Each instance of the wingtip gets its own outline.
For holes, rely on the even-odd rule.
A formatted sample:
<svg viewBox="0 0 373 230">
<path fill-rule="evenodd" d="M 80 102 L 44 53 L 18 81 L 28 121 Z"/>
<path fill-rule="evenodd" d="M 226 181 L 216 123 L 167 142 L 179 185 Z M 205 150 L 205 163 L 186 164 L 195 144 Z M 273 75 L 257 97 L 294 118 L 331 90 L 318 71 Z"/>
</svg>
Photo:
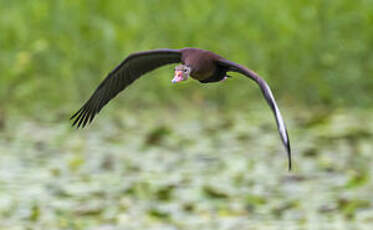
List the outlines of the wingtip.
<svg viewBox="0 0 373 230">
<path fill-rule="evenodd" d="M 290 144 L 288 141 L 286 147 L 288 159 L 288 170 L 289 172 L 292 171 L 292 164 L 291 151 Z"/>
<path fill-rule="evenodd" d="M 95 114 L 90 113 L 86 110 L 84 109 L 80 109 L 79 111 L 74 114 L 74 115 L 70 117 L 70 120 L 73 120 L 72 125 L 72 127 L 74 127 L 77 129 L 83 128 L 90 124 L 93 120 L 95 116 Z"/>
<path fill-rule="evenodd" d="M 71 119 L 69 120 L 73 120 L 72 125 L 70 126 L 75 127 L 78 129 L 79 129 L 80 125 L 81 122 L 79 121 L 82 120 L 83 117 L 82 116 L 83 112 L 82 114 L 82 109 L 81 109 L 69 118 Z"/>
</svg>

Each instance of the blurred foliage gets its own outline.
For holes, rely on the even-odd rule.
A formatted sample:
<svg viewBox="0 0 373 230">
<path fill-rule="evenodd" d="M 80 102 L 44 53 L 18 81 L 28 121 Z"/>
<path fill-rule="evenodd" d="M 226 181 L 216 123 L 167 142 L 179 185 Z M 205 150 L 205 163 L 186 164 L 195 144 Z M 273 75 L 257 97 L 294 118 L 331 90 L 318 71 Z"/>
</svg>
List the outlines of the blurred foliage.
<svg viewBox="0 0 373 230">
<path fill-rule="evenodd" d="M 31 1 L 14 0 L 0 2 L 0 72 L 0 106 L 3 110 L 13 105 L 24 111 L 39 113 L 59 108 L 63 112 L 72 113 L 71 108 L 79 106 L 93 91 L 106 74 L 132 52 L 164 47 L 179 48 L 188 46 L 208 49 L 253 69 L 265 78 L 282 101 L 304 105 L 351 106 L 372 106 L 373 78 L 369 75 L 373 70 L 373 31 L 371 27 L 373 20 L 373 2 L 369 0 L 336 0 L 326 1 L 322 0 L 289 2 L 285 0 L 244 1 L 240 0 L 225 1 L 221 0 L 192 1 L 152 0 L 147 1 L 81 0 L 51 1 L 37 0 Z M 115 103 L 123 102 L 128 106 L 134 105 L 171 104 L 199 103 L 204 99 L 215 105 L 232 106 L 248 102 L 248 98 L 260 98 L 260 94 L 251 81 L 239 76 L 222 84 L 202 85 L 190 83 L 170 87 L 173 67 L 166 67 L 150 74 L 128 89 L 124 98 Z"/>
<path fill-rule="evenodd" d="M 285 229 L 370 229 L 373 225 L 372 175 L 373 125 L 370 121 L 372 112 L 356 110 L 352 111 L 341 110 L 329 115 L 328 121 L 314 122 L 311 115 L 305 116 L 299 113 L 293 115 L 291 126 L 294 167 L 292 172 L 288 173 L 286 154 L 275 130 L 272 116 L 263 117 L 261 111 L 252 111 L 244 117 L 239 111 L 203 119 L 205 114 L 186 109 L 178 112 L 157 108 L 154 112 L 161 118 L 155 118 L 147 112 L 137 114 L 123 109 L 122 113 L 109 118 L 104 122 L 97 122 L 88 129 L 78 131 L 58 122 L 49 123 L 33 121 L 20 122 L 15 118 L 0 134 L 0 229 L 107 229 L 111 230 L 128 229 L 212 229 L 226 230 L 245 229 Z M 216 110 L 209 108 L 206 112 L 213 114 Z M 230 126 L 223 125 L 230 119 Z"/>
</svg>

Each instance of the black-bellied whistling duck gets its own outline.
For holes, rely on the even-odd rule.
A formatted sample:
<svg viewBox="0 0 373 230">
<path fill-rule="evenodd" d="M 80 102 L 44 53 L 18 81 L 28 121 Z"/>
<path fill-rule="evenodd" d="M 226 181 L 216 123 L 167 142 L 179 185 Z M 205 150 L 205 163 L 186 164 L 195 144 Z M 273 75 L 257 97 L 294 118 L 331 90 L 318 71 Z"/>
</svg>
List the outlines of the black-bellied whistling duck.
<svg viewBox="0 0 373 230">
<path fill-rule="evenodd" d="M 97 88 L 93 94 L 83 106 L 70 119 L 75 119 L 72 126 L 82 127 L 91 122 L 97 113 L 113 98 L 139 77 L 157 68 L 168 64 L 177 63 L 183 63 L 175 67 L 175 74 L 172 83 L 175 83 L 187 80 L 189 76 L 203 83 L 207 83 L 223 81 L 228 77 L 226 72 L 238 72 L 254 80 L 259 86 L 267 102 L 274 113 L 279 133 L 288 155 L 288 166 L 291 171 L 291 153 L 290 144 L 286 127 L 270 88 L 266 82 L 254 72 L 243 66 L 230 61 L 212 52 L 206 50 L 195 48 L 185 48 L 181 49 L 159 49 L 135 53 L 130 55 L 110 73 Z"/>
</svg>

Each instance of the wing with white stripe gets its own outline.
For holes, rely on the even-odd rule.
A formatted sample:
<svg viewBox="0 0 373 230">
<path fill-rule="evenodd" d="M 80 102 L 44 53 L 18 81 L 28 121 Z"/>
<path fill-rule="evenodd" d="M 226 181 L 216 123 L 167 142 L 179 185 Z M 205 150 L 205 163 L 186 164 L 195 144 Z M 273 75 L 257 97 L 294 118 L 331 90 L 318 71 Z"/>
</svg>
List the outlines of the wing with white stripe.
<svg viewBox="0 0 373 230">
<path fill-rule="evenodd" d="M 256 82 L 259 86 L 268 104 L 271 108 L 274 114 L 281 139 L 286 149 L 288 157 L 288 167 L 290 171 L 292 166 L 291 157 L 291 152 L 290 143 L 286 126 L 283 119 L 274 97 L 270 88 L 268 84 L 259 76 L 251 70 L 243 66 L 227 60 L 222 59 L 218 61 L 218 64 L 224 67 L 228 71 L 237 72 L 242 74 L 248 77 Z"/>
</svg>

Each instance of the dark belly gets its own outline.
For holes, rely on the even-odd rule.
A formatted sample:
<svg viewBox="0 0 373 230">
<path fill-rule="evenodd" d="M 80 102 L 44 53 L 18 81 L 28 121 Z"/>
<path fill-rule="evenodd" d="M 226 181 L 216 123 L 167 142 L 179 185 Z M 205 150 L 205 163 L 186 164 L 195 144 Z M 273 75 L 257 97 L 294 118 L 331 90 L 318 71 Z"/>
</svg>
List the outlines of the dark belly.
<svg viewBox="0 0 373 230">
<path fill-rule="evenodd" d="M 214 75 L 214 72 L 212 71 L 201 71 L 199 72 L 190 73 L 192 74 L 190 76 L 194 79 L 201 81 L 202 81 L 209 78 Z"/>
</svg>

